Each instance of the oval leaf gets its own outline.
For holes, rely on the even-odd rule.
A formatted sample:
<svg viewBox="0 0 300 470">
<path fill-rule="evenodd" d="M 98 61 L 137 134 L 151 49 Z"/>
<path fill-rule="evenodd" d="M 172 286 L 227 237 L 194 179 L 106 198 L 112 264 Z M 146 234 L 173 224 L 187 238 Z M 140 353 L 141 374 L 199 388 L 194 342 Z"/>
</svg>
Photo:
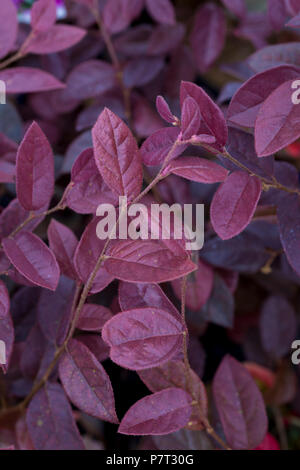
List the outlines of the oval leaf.
<svg viewBox="0 0 300 470">
<path fill-rule="evenodd" d="M 228 355 L 222 361 L 215 375 L 213 382 L 213 391 L 214 397 L 225 435 L 229 446 L 236 450 L 245 449 L 251 450 L 260 444 L 264 438 L 267 431 L 267 427 L 268 423 L 263 399 L 260 391 L 246 368 L 232 357 Z"/>
<path fill-rule="evenodd" d="M 259 179 L 242 171 L 236 171 L 228 177 L 215 194 L 211 206 L 211 221 L 214 229 L 221 239 L 226 240 L 231 238 L 241 233 L 250 222 L 254 213 L 261 194 L 261 184 Z"/>
<path fill-rule="evenodd" d="M 102 336 L 105 342 L 111 347 L 110 354 L 111 359 L 118 364 L 126 368 L 133 370 L 141 370 L 156 366 L 164 363 L 171 359 L 181 350 L 183 339 L 184 327 L 180 321 L 176 319 L 167 312 L 156 308 L 143 308 L 130 310 L 116 315 L 104 325 L 102 332 Z"/>
<path fill-rule="evenodd" d="M 141 159 L 137 144 L 131 132 L 124 122 L 106 107 L 99 117 L 92 131 L 93 139 L 95 162 L 104 180 L 108 186 L 120 196 L 126 196 L 132 200 L 140 193 L 143 177 Z"/>
<path fill-rule="evenodd" d="M 54 191 L 54 158 L 51 147 L 46 137 L 37 123 L 33 122 L 26 133 L 19 147 L 17 155 L 16 172 L 16 187 L 18 199 L 20 203 L 26 210 L 31 211 L 37 210 L 49 205 Z"/>
<path fill-rule="evenodd" d="M 161 435 L 170 433 L 178 430 L 185 426 L 188 422 L 192 411 L 191 405 L 192 399 L 188 393 L 183 390 L 176 388 L 170 388 L 145 397 L 134 404 L 127 412 L 123 418 L 119 427 L 118 432 L 122 434 L 133 435 Z"/>
<path fill-rule="evenodd" d="M 2 244 L 6 255 L 17 270 L 20 273 L 27 279 L 33 283 L 51 290 L 55 290 L 58 284 L 60 271 L 58 265 L 54 256 L 45 243 L 37 236 L 30 232 L 22 231 L 17 234 L 14 239 L 7 238 L 3 240 Z"/>
<path fill-rule="evenodd" d="M 42 389 L 38 391 L 31 401 L 28 408 L 26 416 L 26 422 L 31 439 L 36 450 L 84 450 L 84 446 L 75 423 L 70 405 L 61 386 L 55 383 L 47 383 Z"/>
<path fill-rule="evenodd" d="M 66 351 L 62 357 L 59 364 L 59 375 L 63 386 L 70 400 L 80 409 L 90 415 L 112 423 L 119 423 L 116 414 L 112 387 L 109 378 L 101 364 L 97 360 L 96 358 L 84 344 L 76 340 L 71 340 L 68 345 Z"/>
</svg>

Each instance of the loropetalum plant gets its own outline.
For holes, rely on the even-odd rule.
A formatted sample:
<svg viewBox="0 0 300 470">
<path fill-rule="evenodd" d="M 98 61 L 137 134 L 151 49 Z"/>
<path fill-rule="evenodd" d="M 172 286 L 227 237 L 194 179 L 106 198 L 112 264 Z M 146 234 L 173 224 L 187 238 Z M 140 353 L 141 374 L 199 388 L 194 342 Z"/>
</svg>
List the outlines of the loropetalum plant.
<svg viewBox="0 0 300 470">
<path fill-rule="evenodd" d="M 65 1 L 67 19 L 57 23 L 55 0 L 38 0 L 32 4 L 30 25 L 18 24 L 17 9 L 22 2 L 1 0 L 0 49 L 0 79 L 6 85 L 7 103 L 0 106 L 1 249 L 0 254 L 0 338 L 2 370 L 0 377 L 0 444 L 5 449 L 273 449 L 300 448 L 299 368 L 291 362 L 291 349 L 299 324 L 300 244 L 299 156 L 300 120 L 299 88 L 300 70 L 300 0 L 257 1 L 83 0 Z M 205 244 L 201 251 L 188 251 L 182 240 L 120 239 L 99 240 L 96 233 L 98 204 L 119 205 L 119 196 L 127 196 L 127 205 L 142 201 L 150 210 L 151 203 L 205 203 Z"/>
</svg>

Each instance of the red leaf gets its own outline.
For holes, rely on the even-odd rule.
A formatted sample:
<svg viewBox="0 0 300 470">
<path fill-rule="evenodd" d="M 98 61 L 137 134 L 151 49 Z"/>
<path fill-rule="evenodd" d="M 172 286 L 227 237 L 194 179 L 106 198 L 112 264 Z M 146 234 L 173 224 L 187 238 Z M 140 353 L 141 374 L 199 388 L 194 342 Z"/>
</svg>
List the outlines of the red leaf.
<svg viewBox="0 0 300 470">
<path fill-rule="evenodd" d="M 227 354 L 221 363 L 215 375 L 213 382 L 213 391 L 214 397 L 224 432 L 228 443 L 234 450 L 247 449 L 252 449 L 261 443 L 267 431 L 267 427 L 268 423 L 263 399 L 261 394 L 250 374 L 245 367 Z"/>
<path fill-rule="evenodd" d="M 141 371 L 138 374 L 142 380 L 151 392 L 157 392 L 171 387 L 175 387 L 184 390 L 186 389 L 186 368 L 184 362 L 174 360 L 164 364 L 164 365 L 154 368 Z M 192 387 L 193 397 L 197 400 L 197 404 L 193 406 L 193 410 L 188 425 L 188 429 L 199 430 L 203 428 L 203 424 L 199 419 L 199 405 L 201 408 L 202 413 L 206 418 L 208 411 L 208 401 L 205 386 L 196 373 L 190 368 L 190 386 Z"/>
<path fill-rule="evenodd" d="M 98 238 L 96 232 L 96 226 L 99 220 L 95 219 L 88 224 L 77 247 L 74 258 L 75 269 L 83 283 L 87 282 L 92 272 L 103 249 L 105 242 Z M 98 271 L 94 281 L 90 292 L 95 293 L 99 292 L 105 288 L 113 280 L 113 276 L 110 275 L 102 265 Z"/>
<path fill-rule="evenodd" d="M 84 450 L 84 446 L 75 423 L 70 405 L 61 386 L 55 383 L 47 383 L 42 389 L 38 391 L 31 401 L 28 408 L 26 416 L 26 421 L 31 439 L 36 450 Z"/>
<path fill-rule="evenodd" d="M 149 12 L 153 19 L 160 23 L 167 24 L 171 24 L 169 25 L 175 24 L 176 21 L 174 8 L 170 0 L 146 0 L 146 5 Z"/>
<path fill-rule="evenodd" d="M 35 68 L 25 67 L 13 67 L 0 72 L 0 80 L 4 81 L 6 85 L 6 91 L 8 94 L 27 93 L 33 93 L 37 92 L 55 90 L 65 88 L 64 84 L 48 73 Z"/>
<path fill-rule="evenodd" d="M 56 289 L 59 279 L 59 268 L 54 256 L 45 243 L 37 236 L 27 231 L 22 231 L 17 234 L 14 239 L 6 238 L 2 242 L 5 253 L 16 269 L 27 279 L 33 283 L 42 287 L 52 290 Z"/>
<path fill-rule="evenodd" d="M 82 411 L 90 415 L 112 423 L 118 423 L 118 419 L 116 415 L 113 392 L 109 378 L 102 365 L 98 362 L 96 358 L 84 344 L 78 341 L 73 339 L 68 344 L 66 351 L 62 357 L 59 364 L 59 375 L 63 386 L 70 400 Z"/>
<path fill-rule="evenodd" d="M 14 328 L 12 320 L 9 309 L 10 305 L 9 295 L 5 285 L 1 280 L 0 283 L 0 341 L 4 342 L 5 348 L 5 364 L 2 357 L 3 349 L 2 345 L 0 345 L 1 350 L 0 357 L 0 369 L 1 365 L 5 371 L 9 366 L 10 358 L 12 353 L 14 340 Z"/>
<path fill-rule="evenodd" d="M 221 239 L 226 240 L 231 238 L 241 233 L 250 222 L 256 209 L 257 204 L 261 194 L 261 184 L 259 179 L 242 171 L 235 171 L 228 177 L 215 194 L 211 206 L 211 221 L 214 229 Z"/>
<path fill-rule="evenodd" d="M 103 306 L 95 304 L 85 304 L 82 309 L 79 316 L 76 326 L 79 330 L 94 332 L 100 332 L 105 324 L 112 316 L 111 311 L 107 308 Z"/>
<path fill-rule="evenodd" d="M 51 147 L 46 137 L 37 123 L 33 122 L 27 131 L 22 142 L 19 147 L 17 155 L 16 174 L 17 172 L 16 185 L 17 195 L 20 203 L 26 210 L 30 211 L 37 210 L 49 205 L 51 200 L 54 188 L 54 158 Z"/>
<path fill-rule="evenodd" d="M 39 0 L 33 4 L 31 11 L 31 23 L 32 29 L 38 32 L 46 31 L 52 27 L 56 20 L 56 4 L 55 0 Z"/>
<path fill-rule="evenodd" d="M 122 434 L 133 435 L 160 435 L 172 433 L 182 428 L 188 423 L 192 410 L 191 405 L 192 399 L 189 394 L 183 390 L 176 388 L 170 388 L 145 397 L 134 404 L 126 413 L 121 422 L 118 432 Z"/>
<path fill-rule="evenodd" d="M 49 244 L 51 249 L 55 255 L 58 263 L 60 267 L 62 274 L 71 278 L 72 280 L 77 278 L 76 272 L 74 268 L 73 259 L 78 242 L 77 238 L 71 230 L 67 227 L 54 219 L 52 219 L 49 225 L 47 235 L 48 233 Z"/>
<path fill-rule="evenodd" d="M 124 122 L 117 116 L 106 108 L 99 117 L 92 131 L 94 148 L 94 153 L 96 164 L 104 180 L 109 187 L 119 195 L 124 195 L 133 200 L 140 192 L 143 178 L 141 159 L 137 144 L 131 132 Z"/>
<path fill-rule="evenodd" d="M 58 24 L 53 26 L 47 30 L 36 33 L 30 41 L 24 50 L 26 53 L 43 54 L 49 54 L 67 49 L 73 46 L 83 39 L 86 33 L 86 31 L 80 28 L 73 26 Z"/>
<path fill-rule="evenodd" d="M 203 73 L 209 69 L 209 67 L 213 64 L 220 54 L 224 46 L 226 35 L 226 19 L 224 15 L 223 10 L 213 3 L 207 3 L 198 10 L 195 17 L 193 29 L 190 38 L 191 43 L 197 65 L 200 72 Z"/>
<path fill-rule="evenodd" d="M 296 140 L 300 137 L 300 109 L 299 105 L 295 105 L 292 100 L 292 96 L 295 90 L 292 87 L 294 80 L 289 80 L 284 83 L 275 90 L 270 95 L 263 104 L 258 114 L 255 125 L 255 145 L 257 153 L 259 157 L 270 155 L 282 149 Z"/>
<path fill-rule="evenodd" d="M 226 181 L 229 171 L 212 161 L 197 157 L 192 157 L 184 156 L 173 161 L 168 165 L 164 171 L 165 174 L 169 174 L 172 173 L 192 181 L 195 181 L 201 183 L 214 183 Z"/>
<path fill-rule="evenodd" d="M 1 14 L 4 21 L 2 21 L 0 31 L 0 58 L 1 58 L 7 55 L 13 47 L 17 37 L 18 23 L 17 15 L 17 11 L 15 6 L 12 0 L 1 0 Z"/>
<path fill-rule="evenodd" d="M 183 339 L 184 327 L 180 321 L 172 316 L 167 312 L 156 308 L 143 308 L 130 310 L 116 315 L 104 325 L 102 332 L 102 336 L 105 342 L 111 347 L 110 356 L 112 360 L 123 367 L 133 370 L 140 370 L 158 366 L 171 359 L 181 350 Z"/>
<path fill-rule="evenodd" d="M 299 76 L 299 72 L 295 67 L 282 65 L 260 73 L 246 81 L 238 90 L 232 98 L 227 114 L 227 119 L 236 124 L 245 127 L 254 127 L 256 118 L 261 107 L 268 96 L 283 83 L 288 80 Z"/>
<path fill-rule="evenodd" d="M 124 281 L 135 282 L 157 283 L 169 281 L 183 276 L 195 270 L 195 266 L 189 258 L 186 252 L 174 241 L 170 240 L 168 245 L 159 240 L 155 241 L 149 240 L 120 240 L 108 249 L 108 254 L 109 258 L 105 261 L 105 267 L 108 272 L 115 277 Z M 172 246 L 180 251 L 171 251 Z"/>
<path fill-rule="evenodd" d="M 196 102 L 198 104 L 202 119 L 209 132 L 206 133 L 215 136 L 217 143 L 223 146 L 226 144 L 228 134 L 227 133 L 227 127 L 223 113 L 220 109 L 211 99 L 205 92 L 202 88 L 192 83 L 183 81 L 181 84 L 180 94 L 181 106 L 183 106 L 184 100 L 189 96 L 193 98 Z"/>
</svg>

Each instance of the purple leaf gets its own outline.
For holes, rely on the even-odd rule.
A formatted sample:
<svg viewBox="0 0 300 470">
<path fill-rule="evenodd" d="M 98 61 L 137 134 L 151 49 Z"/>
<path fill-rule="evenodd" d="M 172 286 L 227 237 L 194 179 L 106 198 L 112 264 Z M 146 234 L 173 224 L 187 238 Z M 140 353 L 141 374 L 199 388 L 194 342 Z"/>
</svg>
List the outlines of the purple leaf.
<svg viewBox="0 0 300 470">
<path fill-rule="evenodd" d="M 209 298 L 212 292 L 213 286 L 214 276 L 213 269 L 208 265 L 200 260 L 198 260 L 198 268 L 195 272 L 190 274 L 187 279 L 186 290 L 186 304 L 188 308 L 194 311 L 198 311 L 205 305 Z M 178 279 L 179 280 L 172 281 L 172 286 L 175 293 L 178 299 L 181 299 L 181 293 L 182 281 Z"/>
<path fill-rule="evenodd" d="M 10 358 L 12 353 L 14 340 L 14 328 L 10 312 L 10 304 L 9 295 L 5 285 L 1 280 L 0 282 L 0 340 L 4 343 L 5 347 L 5 358 L 3 358 L 3 343 L 1 346 L 1 355 L 0 368 L 2 367 L 5 371 L 9 366 Z M 3 360 L 3 359 L 5 359 L 5 365 Z"/>
<path fill-rule="evenodd" d="M 102 13 L 103 17 L 103 21 L 106 27 L 110 33 L 118 33 L 122 31 L 127 28 L 133 19 L 139 15 L 142 9 L 144 4 L 144 0 L 108 0 L 106 3 Z"/>
<path fill-rule="evenodd" d="M 299 42 L 289 42 L 287 43 L 279 44 L 267 46 L 259 50 L 253 54 L 248 58 L 248 62 L 251 68 L 256 72 L 261 72 L 274 67 L 281 65 L 292 65 L 299 66 L 300 60 L 300 46 Z"/>
<path fill-rule="evenodd" d="M 172 315 L 178 320 L 179 318 L 179 312 L 165 294 L 161 288 L 161 287 L 156 284 L 151 284 L 129 283 L 120 281 L 119 286 L 119 303 L 122 310 L 129 310 L 133 308 L 155 307 L 166 311 Z"/>
<path fill-rule="evenodd" d="M 153 30 L 148 42 L 147 51 L 148 55 L 155 55 L 155 56 L 168 54 L 172 51 L 177 49 L 184 37 L 185 33 L 185 27 L 182 23 L 177 23 L 173 25 L 166 25 L 164 24 L 156 26 Z"/>
<path fill-rule="evenodd" d="M 215 194 L 211 206 L 211 221 L 214 229 L 222 240 L 226 240 L 231 238 L 242 232 L 250 222 L 254 214 L 259 199 L 261 194 L 261 184 L 258 178 L 242 171 L 234 171 L 219 188 Z"/>
<path fill-rule="evenodd" d="M 213 394 L 227 442 L 235 450 L 248 449 L 252 449 L 259 445 L 263 439 L 267 431 L 267 419 L 264 402 L 260 391 L 246 368 L 232 357 L 227 354 L 221 363 L 215 375 L 213 382 Z"/>
<path fill-rule="evenodd" d="M 180 320 L 176 319 L 167 312 L 163 310 L 155 308 L 144 308 L 130 310 L 116 315 L 104 325 L 102 332 L 102 339 L 111 347 L 110 356 L 113 361 L 123 367 L 133 370 L 140 370 L 158 366 L 171 359 L 181 350 L 183 339 L 183 334 L 185 330 Z"/>
<path fill-rule="evenodd" d="M 6 56 L 8 52 L 12 49 L 16 40 L 17 36 L 18 25 L 17 12 L 16 8 L 12 1 L 13 0 L 2 0 L 1 5 L 1 12 L 2 18 L 6 20 L 2 22 L 0 30 L 0 58 Z"/>
<path fill-rule="evenodd" d="M 45 338 L 52 344 L 61 345 L 65 339 L 69 329 L 72 312 L 72 304 L 75 292 L 75 283 L 68 278 L 61 276 L 57 288 L 54 292 L 43 290 L 42 291 L 38 300 L 37 309 L 37 315 L 38 321 Z"/>
<path fill-rule="evenodd" d="M 128 62 L 124 68 L 123 75 L 124 85 L 128 88 L 141 87 L 147 84 L 153 80 L 162 70 L 164 66 L 164 60 L 159 57 L 139 57 L 133 59 Z"/>
<path fill-rule="evenodd" d="M 38 391 L 31 401 L 28 408 L 26 416 L 26 421 L 31 439 L 36 450 L 84 450 L 84 446 L 75 423 L 70 405 L 61 386 L 55 383 L 47 383 L 42 389 Z"/>
<path fill-rule="evenodd" d="M 190 395 L 183 390 L 176 388 L 170 388 L 145 397 L 134 404 L 126 413 L 121 422 L 118 432 L 122 434 L 133 435 L 159 435 L 168 434 L 182 428 L 188 423 L 192 410 L 191 405 L 192 399 Z"/>
<path fill-rule="evenodd" d="M 51 28 L 54 24 L 56 20 L 56 4 L 55 0 L 39 0 L 33 4 L 31 11 L 31 26 L 33 30 L 37 32 L 46 31 Z"/>
<path fill-rule="evenodd" d="M 268 9 L 267 11 L 268 15 L 268 19 L 271 26 L 275 31 L 280 31 L 283 27 L 286 21 L 287 17 L 286 7 L 284 3 L 284 0 L 268 0 Z"/>
<path fill-rule="evenodd" d="M 146 5 L 149 12 L 153 19 L 160 23 L 173 25 L 176 21 L 174 8 L 170 0 L 146 0 Z"/>
<path fill-rule="evenodd" d="M 166 363 L 161 366 L 141 371 L 138 374 L 141 379 L 152 393 L 173 387 L 179 388 L 186 391 L 186 368 L 184 362 L 172 360 Z M 189 429 L 198 430 L 203 428 L 203 425 L 199 419 L 199 405 L 200 405 L 203 416 L 207 416 L 208 410 L 208 404 L 205 386 L 196 373 L 190 368 L 190 378 L 189 383 L 192 388 L 193 396 L 197 400 L 197 404 L 193 406 L 193 410 L 188 425 Z"/>
<path fill-rule="evenodd" d="M 76 326 L 79 330 L 94 332 L 100 332 L 105 324 L 112 316 L 111 311 L 107 308 L 103 306 L 95 304 L 85 304 L 82 309 L 79 316 Z"/>
<path fill-rule="evenodd" d="M 219 56 L 224 46 L 226 35 L 226 19 L 223 10 L 213 3 L 207 3 L 198 10 L 195 17 L 194 24 L 190 37 L 190 40 L 198 69 L 202 73 L 206 72 Z"/>
<path fill-rule="evenodd" d="M 90 60 L 81 63 L 74 68 L 68 76 L 66 82 L 67 88 L 66 93 L 71 99 L 84 100 L 95 97 L 115 87 L 117 83 L 116 80 L 116 73 L 112 65 L 101 60 Z"/>
<path fill-rule="evenodd" d="M 0 30 L 0 58 L 5 57 L 7 53 L 11 50 L 14 45 L 17 38 L 18 26 L 17 10 L 15 6 L 11 0 L 3 0 L 1 3 L 1 10 L 2 18 L 6 20 L 2 22 Z"/>
<path fill-rule="evenodd" d="M 59 267 L 53 254 L 42 240 L 37 236 L 27 231 L 22 231 L 17 234 L 14 239 L 6 238 L 2 242 L 5 253 L 18 272 L 22 274 L 27 279 L 36 285 L 52 290 L 56 289 L 59 279 Z"/>
<path fill-rule="evenodd" d="M 46 31 L 42 31 L 37 33 L 28 43 L 28 44 L 24 50 L 26 53 L 43 54 L 49 54 L 67 49 L 73 46 L 83 39 L 86 33 L 83 29 L 73 26 L 58 24 L 54 25 Z"/>
<path fill-rule="evenodd" d="M 71 230 L 66 226 L 60 223 L 54 219 L 52 219 L 49 225 L 47 235 L 48 233 L 49 245 L 55 256 L 59 265 L 62 274 L 71 278 L 72 280 L 77 278 L 76 272 L 74 268 L 73 259 L 78 242 L 77 238 Z"/>
<path fill-rule="evenodd" d="M 79 277 L 83 283 L 87 282 L 92 272 L 96 265 L 97 261 L 101 254 L 105 243 L 106 242 L 101 240 L 97 237 L 96 230 L 98 220 L 94 218 L 87 226 L 76 249 L 74 260 L 75 268 Z M 110 275 L 103 266 L 98 270 L 91 289 L 91 293 L 97 293 L 104 289 L 113 280 L 113 276 Z"/>
<path fill-rule="evenodd" d="M 35 68 L 25 67 L 13 67 L 0 72 L 0 79 L 6 83 L 6 91 L 8 94 L 27 93 L 34 93 L 44 91 L 56 90 L 65 88 L 64 84 L 48 73 Z"/>
<path fill-rule="evenodd" d="M 246 6 L 244 0 L 221 0 L 225 7 L 226 7 L 232 12 L 239 18 L 243 19 L 246 16 L 247 12 Z"/>
<path fill-rule="evenodd" d="M 69 207 L 76 212 L 85 214 L 96 213 L 97 207 L 103 203 L 110 203 L 114 205 L 118 205 L 118 201 L 117 197 L 105 183 L 99 173 L 95 163 L 93 149 L 91 148 L 85 150 L 79 155 L 74 164 L 71 173 L 71 188 L 68 192 L 66 198 L 66 202 Z"/>
<path fill-rule="evenodd" d="M 51 147 L 46 137 L 37 123 L 33 122 L 26 133 L 22 142 L 19 147 L 17 155 L 16 174 L 16 187 L 18 199 L 20 203 L 26 210 L 30 211 L 37 210 L 49 205 L 53 194 L 54 186 L 54 158 Z"/>
<path fill-rule="evenodd" d="M 133 200 L 140 192 L 143 178 L 141 158 L 137 144 L 131 132 L 124 122 L 117 116 L 106 108 L 99 117 L 92 131 L 93 139 L 95 161 L 99 171 L 107 185 L 120 196 L 124 195 Z"/>
<path fill-rule="evenodd" d="M 289 21 L 286 25 L 287 27 L 296 28 L 300 28 L 300 13 L 297 15 Z"/>
<path fill-rule="evenodd" d="M 285 297 L 278 295 L 271 296 L 264 302 L 260 316 L 260 324 L 259 322 L 261 340 L 263 348 L 272 358 L 280 359 L 286 355 L 291 349 L 291 345 L 297 334 L 297 318 L 293 306 L 287 301 Z"/>
<path fill-rule="evenodd" d="M 300 253 L 298 248 L 300 241 L 300 204 L 298 195 L 286 195 L 279 205 L 277 210 L 277 214 L 279 226 L 280 236 L 283 248 L 290 264 L 298 275 L 300 277 Z"/>
<path fill-rule="evenodd" d="M 179 128 L 168 127 L 159 130 L 146 139 L 141 148 L 141 153 L 143 160 L 144 164 L 151 166 L 161 165 L 172 148 L 179 135 Z M 180 155 L 185 149 L 187 145 L 178 145 L 175 150 L 172 154 L 172 159 Z"/>
<path fill-rule="evenodd" d="M 103 340 L 99 334 L 82 334 L 77 337 L 78 341 L 82 342 L 85 346 L 86 345 L 99 362 L 101 362 L 109 358 L 109 347 Z"/>
<path fill-rule="evenodd" d="M 295 67 L 282 65 L 260 73 L 252 77 L 243 84 L 235 94 L 232 99 L 227 114 L 227 119 L 235 124 L 245 127 L 254 127 L 257 116 L 260 109 L 264 102 L 270 94 L 284 82 L 290 79 L 295 79 L 299 76 L 299 72 Z"/>
<path fill-rule="evenodd" d="M 160 115 L 165 121 L 169 123 L 173 123 L 176 122 L 177 118 L 173 115 L 170 109 L 168 104 L 163 97 L 159 95 L 156 99 L 156 106 L 157 110 Z"/>
<path fill-rule="evenodd" d="M 63 386 L 70 400 L 82 411 L 90 415 L 112 423 L 118 423 L 118 419 L 115 411 L 114 397 L 112 387 L 108 376 L 103 367 L 96 358 L 84 344 L 76 340 L 72 339 L 68 344 L 66 351 L 63 355 L 59 364 L 59 376 Z"/>
<path fill-rule="evenodd" d="M 195 265 L 189 258 L 187 253 L 174 241 L 168 240 L 175 243 L 166 244 L 161 241 L 143 240 L 121 240 L 108 250 L 108 258 L 105 262 L 105 267 L 108 272 L 115 277 L 124 281 L 148 283 L 157 283 L 169 281 L 183 276 L 195 270 Z M 178 250 L 176 253 L 172 248 Z"/>
<path fill-rule="evenodd" d="M 227 170 L 216 163 L 212 161 L 197 157 L 192 157 L 184 156 L 173 161 L 168 165 L 164 171 L 165 174 L 169 174 L 172 173 L 192 181 L 195 181 L 201 183 L 214 183 L 221 182 L 225 181 L 228 175 L 228 170 Z"/>
<path fill-rule="evenodd" d="M 211 99 L 205 92 L 202 88 L 192 83 L 183 81 L 181 84 L 180 94 L 181 106 L 183 106 L 184 100 L 189 96 L 193 98 L 196 102 L 198 104 L 201 116 L 208 131 L 205 133 L 215 136 L 217 143 L 221 145 L 225 145 L 227 140 L 227 128 L 224 116 L 220 109 Z"/>
<path fill-rule="evenodd" d="M 192 97 L 188 96 L 184 101 L 182 107 L 181 125 L 182 139 L 185 140 L 189 140 L 192 136 L 197 135 L 200 127 L 201 121 L 201 116 L 198 105 Z"/>
<path fill-rule="evenodd" d="M 274 91 L 271 94 L 264 102 L 258 114 L 255 125 L 255 145 L 257 153 L 259 157 L 270 155 L 282 149 L 296 140 L 300 137 L 300 121 L 299 106 L 294 104 L 292 100 L 292 96 L 294 91 L 292 87 L 294 80 L 290 80 L 285 82 Z"/>
<path fill-rule="evenodd" d="M 0 238 L 2 239 L 8 236 L 20 225 L 28 218 L 30 212 L 25 210 L 19 203 L 18 199 L 13 199 L 10 203 L 2 212 L 0 216 Z M 32 231 L 40 224 L 44 217 L 42 214 L 41 216 L 34 219 L 31 222 L 27 223 L 25 227 L 27 231 Z M 48 207 L 44 207 L 38 212 L 43 212 Z"/>
</svg>

